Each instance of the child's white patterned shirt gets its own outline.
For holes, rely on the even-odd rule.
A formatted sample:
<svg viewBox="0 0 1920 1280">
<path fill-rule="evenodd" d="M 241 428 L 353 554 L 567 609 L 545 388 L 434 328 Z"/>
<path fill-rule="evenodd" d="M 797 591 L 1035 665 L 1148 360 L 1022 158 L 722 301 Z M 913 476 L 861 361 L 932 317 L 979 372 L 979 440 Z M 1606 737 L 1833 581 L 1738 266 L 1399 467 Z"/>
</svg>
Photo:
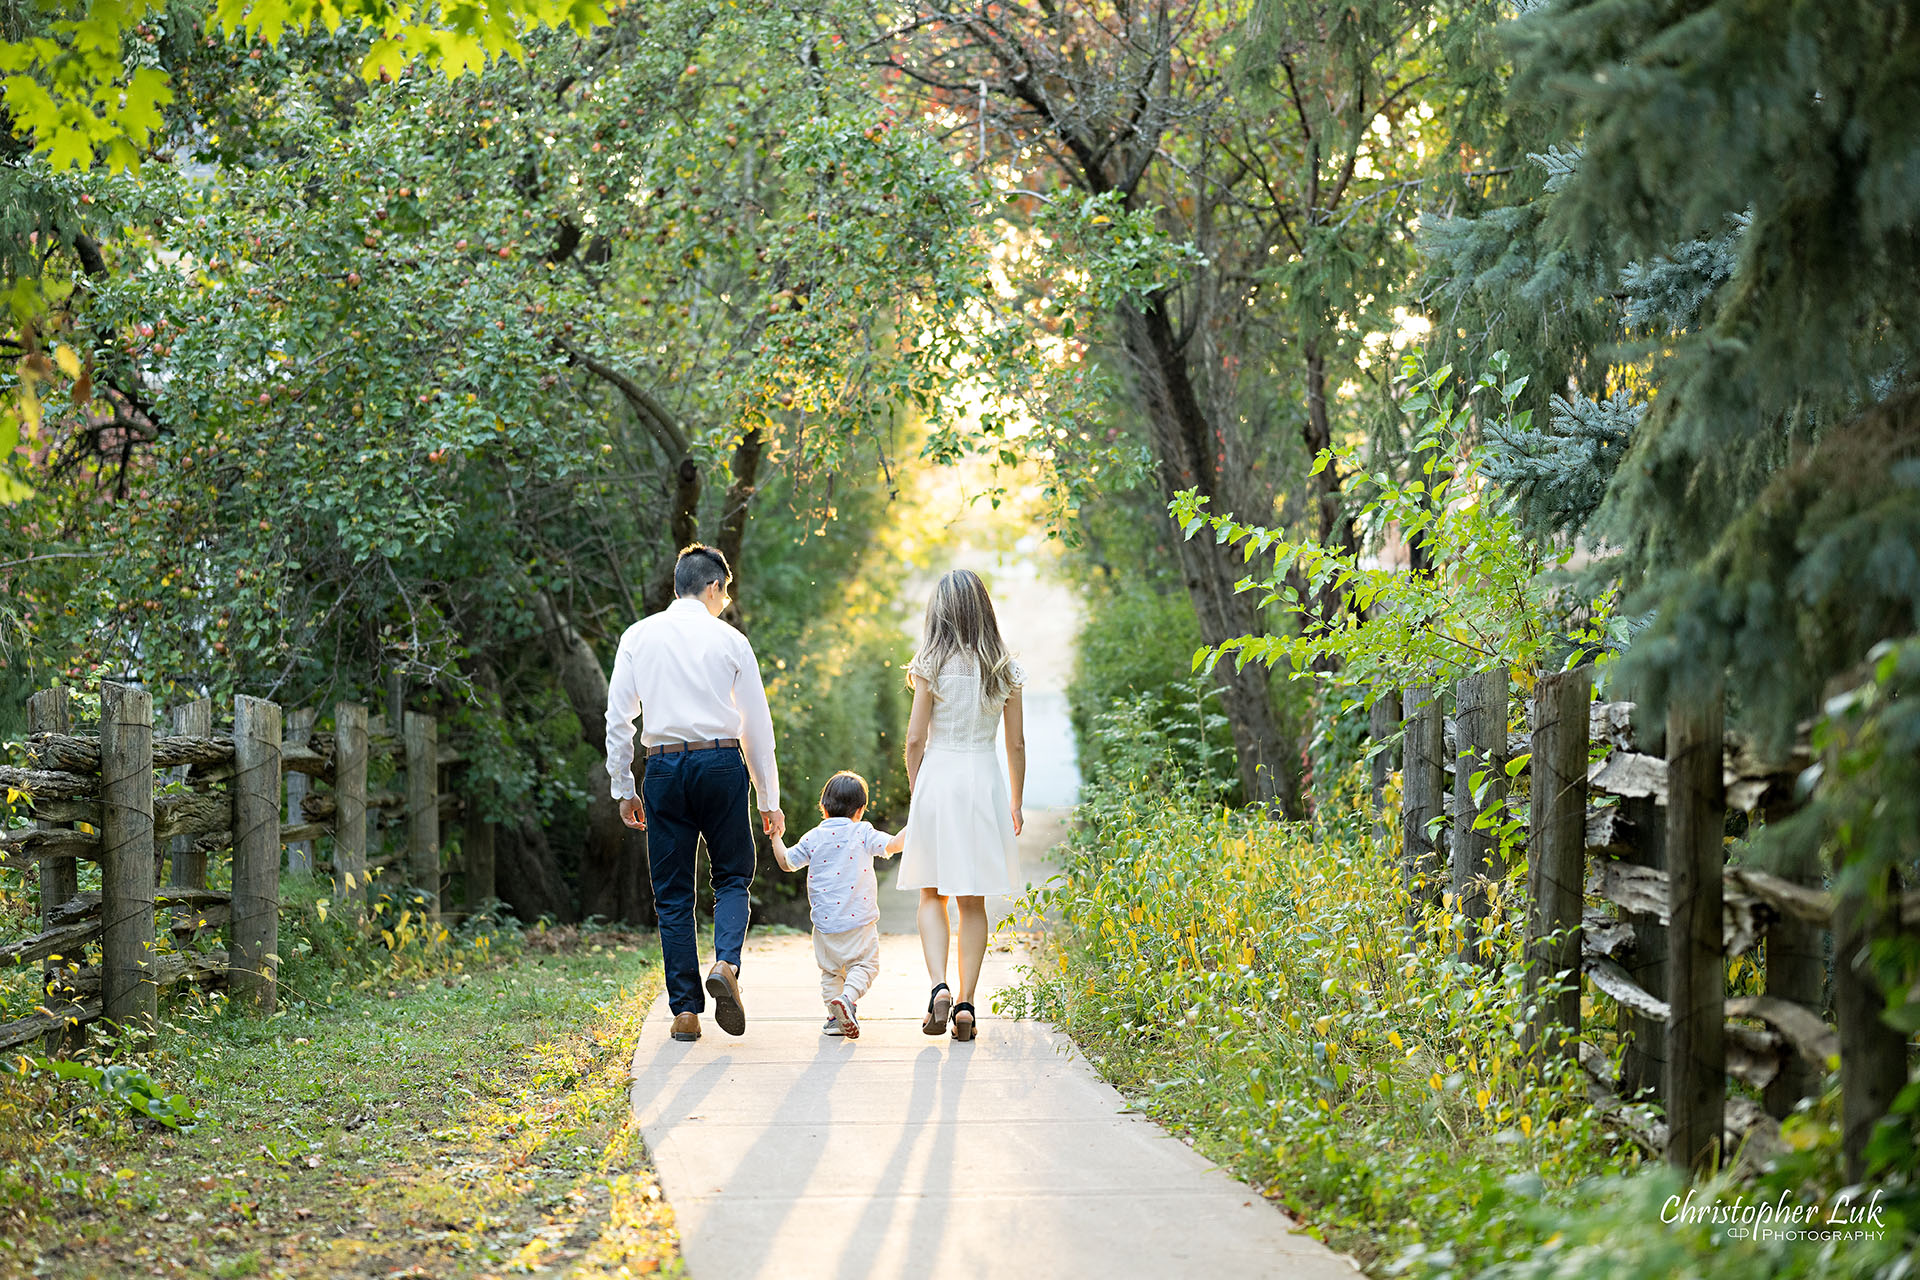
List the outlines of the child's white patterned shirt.
<svg viewBox="0 0 1920 1280">
<path fill-rule="evenodd" d="M 808 894 L 814 930 L 822 933 L 839 934 L 877 922 L 879 913 L 873 858 L 885 855 L 889 837 L 864 821 L 856 823 L 845 817 L 827 818 L 788 849 L 788 859 L 793 868 L 809 867 Z"/>
</svg>

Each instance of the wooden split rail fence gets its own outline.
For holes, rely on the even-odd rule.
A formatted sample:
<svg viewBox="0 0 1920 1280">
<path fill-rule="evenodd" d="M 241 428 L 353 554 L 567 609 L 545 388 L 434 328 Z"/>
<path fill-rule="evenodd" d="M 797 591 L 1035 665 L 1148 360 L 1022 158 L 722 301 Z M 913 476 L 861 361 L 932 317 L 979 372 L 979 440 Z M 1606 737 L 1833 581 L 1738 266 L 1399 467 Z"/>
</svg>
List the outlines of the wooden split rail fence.
<svg viewBox="0 0 1920 1280">
<path fill-rule="evenodd" d="M 1651 1098 L 1661 1102 L 1665 1123 L 1641 1124 L 1625 1106 L 1616 1113 L 1646 1143 L 1683 1168 L 1705 1168 L 1746 1140 L 1766 1149 L 1778 1141 L 1778 1120 L 1818 1090 L 1836 1057 L 1841 1071 L 1844 1142 L 1851 1174 L 1858 1175 L 1869 1135 L 1907 1078 L 1905 1037 L 1880 1019 L 1886 1000 L 1863 960 L 1872 939 L 1894 932 L 1920 933 L 1920 892 L 1877 905 L 1841 903 L 1823 884 L 1726 864 L 1728 824 L 1776 821 L 1793 810 L 1797 775 L 1811 762 L 1804 747 L 1784 763 L 1766 763 L 1724 733 L 1719 691 L 1674 705 L 1664 724 L 1647 729 L 1630 703 L 1593 701 L 1591 668 L 1541 677 L 1529 702 L 1530 733 L 1508 734 L 1510 683 L 1506 670 L 1467 678 L 1450 692 L 1420 685 L 1374 703 L 1372 735 L 1401 751 L 1404 870 L 1416 907 L 1450 905 L 1465 918 L 1468 956 L 1476 954 L 1473 928 L 1490 910 L 1486 891 L 1507 874 L 1496 835 L 1477 815 L 1504 804 L 1511 773 L 1526 780 L 1527 939 L 1534 1043 L 1582 1062 L 1602 1103 Z M 1583 983 L 1619 1008 L 1625 1047 L 1618 1074 L 1581 1032 Z M 1765 977 L 1760 994 L 1728 995 L 1727 961 L 1745 955 Z M 1376 804 L 1391 766 L 1391 746 L 1373 761 Z M 1727 1093 L 1729 1076 L 1758 1089 L 1765 1105 Z"/>
<path fill-rule="evenodd" d="M 231 999 L 268 1014 L 276 1003 L 281 874 L 331 870 L 339 911 L 364 912 L 370 882 L 383 872 L 420 893 L 426 919 L 438 922 L 444 875 L 440 820 L 460 808 L 439 784 L 442 770 L 461 761 L 458 753 L 439 744 L 434 716 L 404 709 L 398 692 L 389 690 L 390 716 L 370 716 L 362 703 L 336 706 L 332 731 L 314 731 L 315 715 L 244 695 L 235 699 L 230 732 L 214 732 L 212 703 L 204 698 L 172 709 L 170 735 L 156 736 L 151 696 L 145 689 L 110 683 L 103 687 L 98 732 L 77 732 L 67 689 L 42 690 L 29 701 L 29 768 L 0 767 L 0 790 L 32 825 L 0 831 L 0 866 L 36 872 L 42 909 L 39 934 L 0 946 L 0 964 L 43 963 L 48 1000 L 37 1013 L 0 1026 L 0 1051 L 45 1038 L 50 1052 L 73 1046 L 87 1023 L 102 1018 L 137 1036 L 152 1031 L 160 988 L 183 982 L 226 983 Z M 492 829 L 469 805 L 462 841 L 466 901 L 475 905 L 493 897 Z M 369 856 L 369 837 L 384 825 L 405 838 L 392 856 Z M 369 770 L 392 760 L 400 789 L 369 792 Z M 230 859 L 229 889 L 209 886 L 210 859 Z M 81 892 L 81 863 L 99 865 L 99 889 Z M 210 945 L 224 929 L 226 946 Z"/>
</svg>

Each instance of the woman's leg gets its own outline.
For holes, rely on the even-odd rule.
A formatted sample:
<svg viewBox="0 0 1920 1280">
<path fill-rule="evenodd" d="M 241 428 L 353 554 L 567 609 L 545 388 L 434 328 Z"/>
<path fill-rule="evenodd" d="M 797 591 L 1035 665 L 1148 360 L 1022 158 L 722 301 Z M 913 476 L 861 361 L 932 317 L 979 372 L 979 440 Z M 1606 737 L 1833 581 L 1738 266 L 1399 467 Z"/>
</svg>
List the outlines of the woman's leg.
<svg viewBox="0 0 1920 1280">
<path fill-rule="evenodd" d="M 983 962 L 988 935 L 988 920 L 984 896 L 956 896 L 960 916 L 958 945 L 960 982 L 959 1000 L 969 1004 L 973 1002 Z"/>
<path fill-rule="evenodd" d="M 936 985 L 946 982 L 947 962 L 950 940 L 950 925 L 946 899 L 932 888 L 921 888 L 917 922 L 930 982 Z"/>
</svg>

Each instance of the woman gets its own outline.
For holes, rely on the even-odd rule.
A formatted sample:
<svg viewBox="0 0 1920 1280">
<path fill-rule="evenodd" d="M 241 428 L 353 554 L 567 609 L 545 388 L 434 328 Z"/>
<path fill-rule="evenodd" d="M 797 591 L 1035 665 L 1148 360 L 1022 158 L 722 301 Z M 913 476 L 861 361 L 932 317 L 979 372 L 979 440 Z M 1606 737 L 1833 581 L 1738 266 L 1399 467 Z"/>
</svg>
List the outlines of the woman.
<svg viewBox="0 0 1920 1280">
<path fill-rule="evenodd" d="M 954 1039 L 968 1042 L 976 1036 L 974 997 L 987 943 L 986 895 L 1012 893 L 1019 882 L 1015 838 L 1021 832 L 1025 761 L 1021 698 L 1024 670 L 1006 653 L 984 582 L 970 570 L 953 570 L 940 579 L 927 606 L 920 649 L 907 671 L 914 697 L 905 751 L 912 801 L 897 886 L 921 892 L 918 927 L 933 988 L 922 1030 L 929 1035 L 945 1034 L 950 1020 Z M 950 934 L 947 898 L 959 905 L 959 1001 L 946 982 Z M 1003 722 L 1012 787 L 994 755 L 994 732 Z"/>
</svg>

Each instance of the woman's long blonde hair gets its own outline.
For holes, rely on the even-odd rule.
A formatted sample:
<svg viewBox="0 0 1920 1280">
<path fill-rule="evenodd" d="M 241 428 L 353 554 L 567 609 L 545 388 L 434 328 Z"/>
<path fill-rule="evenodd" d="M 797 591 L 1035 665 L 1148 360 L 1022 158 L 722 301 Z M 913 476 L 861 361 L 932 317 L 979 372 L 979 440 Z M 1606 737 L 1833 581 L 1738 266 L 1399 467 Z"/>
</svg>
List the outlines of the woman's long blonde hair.
<svg viewBox="0 0 1920 1280">
<path fill-rule="evenodd" d="M 948 659 L 960 654 L 972 659 L 980 676 L 982 697 L 988 704 L 1004 699 L 1011 691 L 1011 660 L 1003 644 L 991 598 L 981 578 L 971 570 L 958 569 L 947 572 L 938 582 L 927 604 L 919 652 L 913 665 L 929 673 L 931 682 L 936 679 Z"/>
</svg>

